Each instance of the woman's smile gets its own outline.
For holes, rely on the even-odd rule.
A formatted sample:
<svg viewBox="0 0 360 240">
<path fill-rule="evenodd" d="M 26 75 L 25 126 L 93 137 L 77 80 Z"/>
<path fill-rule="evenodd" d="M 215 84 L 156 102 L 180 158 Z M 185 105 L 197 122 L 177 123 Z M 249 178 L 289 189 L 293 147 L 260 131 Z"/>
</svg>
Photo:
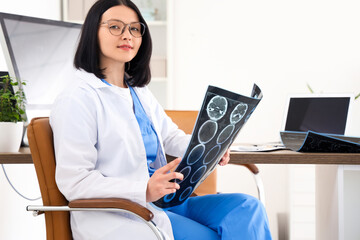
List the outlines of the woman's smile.
<svg viewBox="0 0 360 240">
<path fill-rule="evenodd" d="M 132 46 L 127 44 L 122 44 L 124 45 L 120 45 L 116 47 L 119 48 L 123 50 L 128 51 L 132 50 L 134 48 Z"/>
</svg>

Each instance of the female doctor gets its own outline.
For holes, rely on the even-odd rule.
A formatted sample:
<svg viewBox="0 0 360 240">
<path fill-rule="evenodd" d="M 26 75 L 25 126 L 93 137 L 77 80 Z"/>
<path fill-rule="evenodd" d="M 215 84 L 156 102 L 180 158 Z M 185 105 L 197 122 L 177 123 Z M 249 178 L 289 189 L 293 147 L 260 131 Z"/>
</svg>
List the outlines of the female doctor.
<svg viewBox="0 0 360 240">
<path fill-rule="evenodd" d="M 155 214 L 154 221 L 167 239 L 271 239 L 266 213 L 261 203 L 255 198 L 242 194 L 221 194 L 190 198 L 183 204 L 167 211 L 163 211 L 153 207 L 150 203 L 179 189 L 179 184 L 168 182 L 172 179 L 183 179 L 183 174 L 168 171 L 179 163 L 179 158 L 167 164 L 164 153 L 175 156 L 183 156 L 191 137 L 177 128 L 158 103 L 146 86 L 151 80 L 149 64 L 152 50 L 152 45 L 149 30 L 137 7 L 130 0 L 99 0 L 92 6 L 85 20 L 75 57 L 74 64 L 79 71 L 72 77 L 74 84 L 58 97 L 51 113 L 50 122 L 53 131 L 57 165 L 56 170 L 56 181 L 60 190 L 68 200 L 92 198 L 127 198 L 149 208 Z M 71 226 L 74 239 L 140 239 L 152 239 L 152 234 L 146 225 L 126 214 L 103 212 L 71 212 Z M 220 165 L 224 165 L 230 160 L 228 151 L 221 160 Z"/>
</svg>

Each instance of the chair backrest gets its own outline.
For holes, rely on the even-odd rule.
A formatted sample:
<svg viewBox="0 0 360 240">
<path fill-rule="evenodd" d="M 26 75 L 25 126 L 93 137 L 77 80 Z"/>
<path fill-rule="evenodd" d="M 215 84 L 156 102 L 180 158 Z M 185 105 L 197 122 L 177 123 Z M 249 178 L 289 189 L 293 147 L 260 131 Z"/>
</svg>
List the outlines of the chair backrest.
<svg viewBox="0 0 360 240">
<path fill-rule="evenodd" d="M 40 118 L 33 118 L 27 129 L 27 134 L 32 157 L 36 172 L 40 188 L 42 198 L 44 206 L 67 206 L 68 202 L 58 189 L 55 180 L 55 166 L 56 166 L 53 141 L 53 134 L 49 122 L 49 118 L 45 117 Z M 72 235 L 70 225 L 70 216 L 69 212 L 55 212 L 47 211 L 45 214 L 47 240 L 72 240 Z"/>
<path fill-rule="evenodd" d="M 188 134 L 191 134 L 195 124 L 197 118 L 198 112 L 199 111 L 191 111 L 165 110 L 166 114 L 171 118 L 174 123 L 178 125 L 178 127 Z M 195 191 L 194 191 L 196 195 L 201 196 L 209 194 L 216 194 L 217 192 L 217 170 L 215 169 L 204 181 L 199 187 L 197 187 Z"/>
</svg>

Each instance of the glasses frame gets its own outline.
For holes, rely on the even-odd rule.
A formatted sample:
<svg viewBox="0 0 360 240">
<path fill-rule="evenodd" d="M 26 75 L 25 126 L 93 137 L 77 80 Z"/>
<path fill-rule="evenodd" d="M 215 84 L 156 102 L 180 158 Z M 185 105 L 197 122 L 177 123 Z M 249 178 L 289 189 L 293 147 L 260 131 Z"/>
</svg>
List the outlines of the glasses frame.
<svg viewBox="0 0 360 240">
<path fill-rule="evenodd" d="M 100 25 L 107 24 L 108 29 L 111 34 L 115 36 L 120 36 L 124 33 L 126 28 L 128 28 L 129 32 L 133 37 L 137 38 L 141 38 L 145 33 L 146 29 L 146 25 L 144 23 L 140 22 L 132 22 L 127 24 L 120 20 L 116 19 L 112 19 L 100 23 Z M 117 35 L 112 33 L 110 24 L 108 23 L 110 22 L 118 22 L 123 24 L 124 26 L 121 31 L 121 33 Z M 132 33 L 131 28 L 130 29 L 131 24 L 140 24 L 142 29 L 145 29 L 142 32 L 141 36 L 136 36 Z"/>
</svg>

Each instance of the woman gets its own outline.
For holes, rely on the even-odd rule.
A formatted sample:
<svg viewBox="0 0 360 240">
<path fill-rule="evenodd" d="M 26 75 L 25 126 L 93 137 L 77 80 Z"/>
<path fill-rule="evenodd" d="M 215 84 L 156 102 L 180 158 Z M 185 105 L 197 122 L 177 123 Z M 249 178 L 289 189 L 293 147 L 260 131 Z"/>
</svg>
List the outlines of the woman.
<svg viewBox="0 0 360 240">
<path fill-rule="evenodd" d="M 56 172 L 56 181 L 60 190 L 68 200 L 92 198 L 128 198 L 150 209 L 155 214 L 154 221 L 167 239 L 271 239 L 265 211 L 262 205 L 254 198 L 241 194 L 216 195 L 190 198 L 183 204 L 167 211 L 155 208 L 150 203 L 179 189 L 179 184 L 168 182 L 172 179 L 183 179 L 183 174 L 168 171 L 179 163 L 179 158 L 167 164 L 164 153 L 175 156 L 183 156 L 191 136 L 184 134 L 168 117 L 146 86 L 150 81 L 150 70 L 149 65 L 152 49 L 150 34 L 144 20 L 136 6 L 130 0 L 99 0 L 92 6 L 85 20 L 74 63 L 78 70 L 75 76 L 71 76 L 76 83 L 58 97 L 51 114 L 50 121 L 53 131 L 57 165 Z M 71 224 L 74 239 L 153 239 L 152 234 L 146 225 L 125 214 L 102 212 L 71 212 Z M 230 160 L 228 151 L 219 164 L 224 165 Z"/>
</svg>

